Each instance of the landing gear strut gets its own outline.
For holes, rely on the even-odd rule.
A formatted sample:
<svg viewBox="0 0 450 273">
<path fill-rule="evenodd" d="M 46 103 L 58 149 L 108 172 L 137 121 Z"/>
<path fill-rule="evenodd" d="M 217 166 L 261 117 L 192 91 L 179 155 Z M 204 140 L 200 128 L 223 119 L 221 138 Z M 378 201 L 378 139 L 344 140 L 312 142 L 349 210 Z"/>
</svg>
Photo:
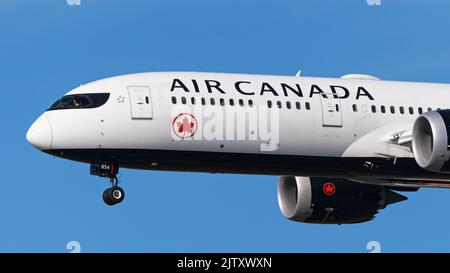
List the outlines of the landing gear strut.
<svg viewBox="0 0 450 273">
<path fill-rule="evenodd" d="M 110 182 L 110 188 L 106 189 L 103 193 L 103 199 L 106 204 L 112 206 L 122 202 L 125 196 L 124 190 L 118 186 L 119 182 L 117 175 L 119 170 L 119 166 L 115 164 L 91 164 L 90 173 L 96 176 L 109 178 Z"/>
</svg>

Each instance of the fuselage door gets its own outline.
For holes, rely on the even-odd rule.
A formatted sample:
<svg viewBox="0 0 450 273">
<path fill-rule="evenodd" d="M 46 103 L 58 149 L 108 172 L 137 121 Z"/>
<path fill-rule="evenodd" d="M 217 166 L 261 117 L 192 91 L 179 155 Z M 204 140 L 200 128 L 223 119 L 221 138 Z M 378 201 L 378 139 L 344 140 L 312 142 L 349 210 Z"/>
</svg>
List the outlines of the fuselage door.
<svg viewBox="0 0 450 273">
<path fill-rule="evenodd" d="M 130 86 L 127 88 L 129 93 L 131 108 L 131 113 L 132 119 L 153 119 L 153 110 L 150 89 L 146 86 Z"/>
<path fill-rule="evenodd" d="M 321 100 L 322 112 L 322 122 L 324 127 L 342 127 L 342 113 L 341 106 L 339 98 L 334 98 L 334 94 L 330 93 L 329 94 L 325 94 L 327 97 L 320 96 Z"/>
</svg>

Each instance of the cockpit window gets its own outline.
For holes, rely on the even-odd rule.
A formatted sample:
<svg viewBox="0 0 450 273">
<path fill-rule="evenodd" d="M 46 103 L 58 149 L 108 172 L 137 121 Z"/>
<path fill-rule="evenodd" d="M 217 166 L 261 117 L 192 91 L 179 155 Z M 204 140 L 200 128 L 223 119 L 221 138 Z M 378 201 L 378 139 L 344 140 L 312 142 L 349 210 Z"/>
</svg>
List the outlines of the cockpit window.
<svg viewBox="0 0 450 273">
<path fill-rule="evenodd" d="M 108 100 L 111 94 L 107 93 L 91 93 L 89 94 L 80 94 L 68 95 L 64 96 L 54 103 L 48 110 L 49 111 L 55 110 L 70 109 L 81 109 L 96 108 L 104 105 Z"/>
</svg>

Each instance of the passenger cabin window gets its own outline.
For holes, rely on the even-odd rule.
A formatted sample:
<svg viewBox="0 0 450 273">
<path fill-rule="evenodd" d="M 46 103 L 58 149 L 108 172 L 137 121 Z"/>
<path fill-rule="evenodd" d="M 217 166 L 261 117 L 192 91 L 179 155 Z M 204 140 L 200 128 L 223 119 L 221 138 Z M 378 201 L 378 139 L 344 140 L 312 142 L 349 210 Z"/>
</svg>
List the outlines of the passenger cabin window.
<svg viewBox="0 0 450 273">
<path fill-rule="evenodd" d="M 194 105 L 195 105 L 195 101 L 196 103 L 195 98 L 196 97 L 191 97 L 191 104 Z"/>
<path fill-rule="evenodd" d="M 311 108 L 310 107 L 310 103 L 308 102 L 306 102 L 305 105 L 306 110 L 310 110 Z"/>
<path fill-rule="evenodd" d="M 371 107 L 372 112 L 375 113 L 376 113 L 376 107 L 377 106 L 373 105 Z"/>
<path fill-rule="evenodd" d="M 225 100 L 222 98 L 221 97 L 219 101 L 221 106 L 225 106 Z"/>
<path fill-rule="evenodd" d="M 171 98 L 172 104 L 176 104 L 177 100 L 175 96 L 172 96 Z"/>
<path fill-rule="evenodd" d="M 433 110 L 431 109 L 433 108 L 428 107 L 427 110 L 428 112 Z"/>
<path fill-rule="evenodd" d="M 413 107 L 409 107 L 409 112 L 412 116 L 414 113 L 414 108 Z"/>
<path fill-rule="evenodd" d="M 68 95 L 64 96 L 55 102 L 47 111 L 57 110 L 70 109 L 86 109 L 97 108 L 103 105 L 109 100 L 110 94 L 108 93 L 93 93 L 89 94 L 80 94 Z"/>
<path fill-rule="evenodd" d="M 358 105 L 354 104 L 352 106 L 353 111 L 356 112 L 358 111 L 357 106 Z"/>
<path fill-rule="evenodd" d="M 281 101 L 277 101 L 277 105 L 280 110 L 282 107 L 282 102 Z"/>
<path fill-rule="evenodd" d="M 291 109 L 291 102 L 287 101 L 286 103 L 286 107 L 287 109 Z"/>
<path fill-rule="evenodd" d="M 301 105 L 300 102 L 296 102 L 296 107 L 299 111 L 301 109 Z"/>
<path fill-rule="evenodd" d="M 404 114 L 404 107 L 402 106 L 400 106 L 399 110 L 401 114 Z"/>
<path fill-rule="evenodd" d="M 421 114 L 423 113 L 423 111 L 422 107 L 419 107 L 418 109 L 418 113 Z"/>
<path fill-rule="evenodd" d="M 394 106 L 390 106 L 390 112 L 393 114 L 395 114 L 395 107 Z"/>
<path fill-rule="evenodd" d="M 229 99 L 229 104 L 230 106 L 234 106 L 234 100 L 233 99 Z"/>
<path fill-rule="evenodd" d="M 267 101 L 267 104 L 268 108 L 272 108 L 272 101 Z"/>
<path fill-rule="evenodd" d="M 185 97 L 182 97 L 181 100 L 182 104 L 186 104 L 186 102 L 187 102 Z"/>
<path fill-rule="evenodd" d="M 386 109 L 384 105 L 383 104 L 380 108 L 381 112 L 384 113 L 386 112 Z"/>
<path fill-rule="evenodd" d="M 248 100 L 248 105 L 251 107 L 253 107 L 253 101 L 252 100 Z"/>
</svg>

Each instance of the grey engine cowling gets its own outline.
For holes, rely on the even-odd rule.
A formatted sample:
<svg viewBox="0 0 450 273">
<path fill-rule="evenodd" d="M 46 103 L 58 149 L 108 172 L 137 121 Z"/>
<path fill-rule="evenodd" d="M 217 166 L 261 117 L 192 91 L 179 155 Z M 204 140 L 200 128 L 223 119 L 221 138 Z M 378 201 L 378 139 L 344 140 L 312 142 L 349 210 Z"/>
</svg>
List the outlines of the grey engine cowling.
<svg viewBox="0 0 450 273">
<path fill-rule="evenodd" d="M 450 173 L 450 167 L 449 158 L 450 154 L 449 150 L 450 140 L 449 134 L 450 118 L 450 110 L 439 110 L 427 112 L 417 118 L 414 124 L 412 134 L 412 147 L 414 156 L 416 161 L 419 166 L 429 171 Z"/>
<path fill-rule="evenodd" d="M 358 223 L 372 220 L 379 210 L 385 208 L 387 205 L 406 200 L 408 198 L 382 186 L 371 185 L 354 182 L 344 179 L 331 179 L 316 177 L 303 177 L 283 176 L 279 178 L 278 191 L 278 201 L 281 212 L 287 218 L 294 221 L 309 223 L 334 224 L 341 224 Z"/>
</svg>

